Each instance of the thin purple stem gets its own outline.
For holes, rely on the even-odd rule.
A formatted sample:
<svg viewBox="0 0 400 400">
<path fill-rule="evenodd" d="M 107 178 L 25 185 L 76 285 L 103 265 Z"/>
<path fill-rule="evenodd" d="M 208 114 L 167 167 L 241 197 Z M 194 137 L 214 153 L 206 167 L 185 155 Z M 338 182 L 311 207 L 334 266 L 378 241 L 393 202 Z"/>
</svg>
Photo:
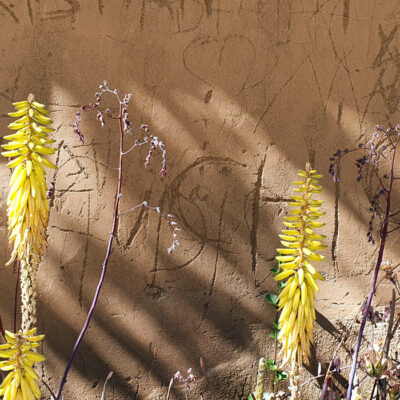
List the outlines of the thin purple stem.
<svg viewBox="0 0 400 400">
<path fill-rule="evenodd" d="M 387 233 L 389 234 L 399 229 L 400 229 L 400 225 L 399 227 L 394 228 L 388 231 Z"/>
<path fill-rule="evenodd" d="M 300 385 L 300 388 L 302 388 L 314 380 L 324 377 L 326 374 L 325 372 L 324 374 L 320 374 L 316 376 L 313 376 L 304 382 Z M 290 391 L 288 391 L 282 398 L 282 400 L 283 400 L 289 397 L 290 395 Z M 341 367 L 340 370 L 344 370 L 349 368 L 352 366 L 344 366 L 346 367 Z M 335 368 L 330 372 L 335 373 L 339 371 Z M 323 400 L 325 400 L 324 398 Z"/>
<path fill-rule="evenodd" d="M 387 192 L 387 190 L 380 177 L 376 168 L 374 168 L 375 175 L 379 182 L 382 188 Z"/>
<path fill-rule="evenodd" d="M 372 301 L 373 296 L 375 292 L 379 273 L 383 258 L 386 241 L 388 234 L 388 228 L 391 205 L 391 196 L 394 179 L 394 166 L 398 144 L 399 144 L 399 136 L 398 133 L 392 159 L 390 177 L 390 183 L 386 199 L 386 211 L 381 233 L 380 245 L 377 262 L 375 268 L 370 290 L 367 300 L 363 315 L 363 317 L 358 334 L 357 341 L 353 356 L 352 367 L 349 378 L 349 384 L 346 399 L 351 400 L 354 379 L 358 365 L 358 359 L 359 353 L 367 318 Z"/>
<path fill-rule="evenodd" d="M 57 398 L 55 396 L 55 395 L 49 385 L 45 382 L 43 378 L 41 378 L 41 382 L 43 383 L 50 393 L 53 399 Z"/>
<path fill-rule="evenodd" d="M 56 399 L 60 399 L 60 397 L 73 361 L 77 353 L 80 344 L 88 328 L 97 303 L 104 280 L 108 263 L 111 253 L 113 241 L 117 225 L 117 221 L 119 212 L 119 204 L 121 195 L 122 179 L 123 140 L 124 138 L 123 115 L 122 113 L 123 105 L 120 100 L 119 117 L 120 138 L 119 159 L 119 170 L 118 183 L 115 201 L 112 228 L 110 234 L 106 255 L 102 267 L 102 271 L 93 300 L 83 327 L 75 344 L 67 365 L 57 392 Z M 119 100 L 118 94 L 117 96 Z"/>
<path fill-rule="evenodd" d="M 324 381 L 320 396 L 320 400 L 322 399 L 323 400 L 325 399 L 327 390 L 328 389 L 328 385 L 330 380 L 330 377 L 326 376 L 324 380 Z"/>
</svg>

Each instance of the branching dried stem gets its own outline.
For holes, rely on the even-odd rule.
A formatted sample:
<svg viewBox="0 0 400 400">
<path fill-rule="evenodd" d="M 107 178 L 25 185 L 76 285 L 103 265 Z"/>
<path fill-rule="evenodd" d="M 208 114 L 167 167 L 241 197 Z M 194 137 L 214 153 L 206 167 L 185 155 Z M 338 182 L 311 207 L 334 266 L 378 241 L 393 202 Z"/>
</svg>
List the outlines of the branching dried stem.
<svg viewBox="0 0 400 400">
<path fill-rule="evenodd" d="M 391 281 L 393 283 L 394 287 L 397 292 L 397 293 L 400 297 L 400 288 L 397 280 L 396 280 L 392 278 Z"/>
<path fill-rule="evenodd" d="M 395 330 L 393 330 L 394 318 L 396 303 L 396 294 L 394 288 L 392 291 L 392 299 L 390 303 L 390 314 L 387 332 L 387 335 L 385 341 L 384 347 L 384 351 L 388 356 L 390 345 L 390 343 L 394 335 Z"/>
<path fill-rule="evenodd" d="M 54 393 L 50 387 L 47 383 L 47 382 L 42 378 L 40 379 L 43 384 L 47 389 L 49 392 L 51 396 L 51 400 L 54 400 L 56 398 Z"/>
<path fill-rule="evenodd" d="M 393 154 L 390 173 L 389 187 L 387 192 L 386 201 L 386 208 L 385 217 L 381 231 L 380 243 L 378 256 L 370 289 L 365 308 L 362 321 L 360 326 L 356 345 L 353 356 L 353 363 L 349 378 L 349 385 L 347 395 L 347 400 L 351 400 L 354 378 L 358 364 L 358 357 L 368 314 L 372 301 L 373 296 L 375 293 L 377 281 L 381 265 L 382 264 L 384 251 L 388 234 L 388 226 L 391 207 L 391 198 L 394 180 L 393 178 L 394 172 L 394 168 L 398 144 L 399 142 L 399 134 L 397 131 L 395 146 L 393 150 Z"/>
<path fill-rule="evenodd" d="M 394 173 L 396 156 L 398 148 L 400 135 L 400 125 L 393 129 L 389 128 L 385 130 L 382 126 L 376 126 L 376 131 L 373 135 L 373 138 L 365 146 L 360 144 L 359 149 L 368 149 L 370 154 L 357 160 L 357 164 L 359 171 L 358 180 L 362 179 L 362 169 L 365 164 L 371 165 L 374 170 L 377 168 L 379 155 L 383 154 L 387 147 L 381 144 L 386 140 L 388 141 L 392 150 L 389 175 L 384 177 L 388 179 L 389 184 L 387 189 L 383 189 L 385 196 L 385 215 L 381 225 L 379 251 L 369 292 L 364 309 L 363 315 L 358 334 L 356 345 L 354 350 L 352 367 L 349 378 L 349 384 L 346 399 L 351 400 L 354 384 L 354 380 L 358 365 L 358 359 L 364 331 L 372 300 L 376 290 L 379 272 L 381 267 L 387 238 L 389 233 L 388 227 L 391 214 L 391 199 L 395 177 Z M 337 180 L 334 168 L 339 159 L 351 151 L 338 151 L 331 159 L 332 163 L 329 170 L 335 181 Z M 375 140 L 378 140 L 380 147 L 376 145 Z M 391 136 L 396 136 L 393 141 Z M 379 178 L 381 185 L 383 183 Z"/>
<path fill-rule="evenodd" d="M 320 374 L 312 377 L 307 380 L 300 385 L 302 387 L 303 387 L 314 380 L 324 377 L 326 374 L 325 372 L 324 374 Z M 352 367 L 350 366 L 343 366 L 345 367 L 341 367 L 340 370 L 339 370 L 335 368 L 330 371 L 332 373 L 339 372 L 343 370 L 349 369 Z"/>
<path fill-rule="evenodd" d="M 305 381 L 300 385 L 300 388 L 304 388 L 303 387 L 317 379 L 319 379 L 325 376 L 326 374 L 325 372 L 324 374 L 320 374 L 311 377 Z M 340 370 L 335 368 L 331 370 L 331 373 L 340 372 L 341 370 L 345 370 L 351 368 L 351 366 L 344 366 L 346 367 L 341 367 Z M 290 392 L 289 391 L 285 393 L 285 394 L 281 399 L 281 400 L 285 400 L 286 399 L 290 396 Z"/>
<path fill-rule="evenodd" d="M 326 373 L 322 375 L 325 377 L 321 392 L 320 399 L 321 400 L 325 400 L 326 393 L 327 393 L 328 386 L 330 379 L 330 374 L 335 371 L 331 371 L 332 366 L 335 358 L 336 357 L 339 350 L 348 336 L 344 332 L 341 339 L 341 340 L 336 349 L 331 359 L 330 363 L 326 372 Z M 353 319 L 353 320 L 349 328 L 350 332 L 354 324 L 357 319 L 358 314 L 360 310 L 359 310 Z"/>
<path fill-rule="evenodd" d="M 400 226 L 397 227 L 390 230 L 388 230 L 387 234 L 389 234 L 398 230 L 399 228 L 400 230 Z"/>
<path fill-rule="evenodd" d="M 177 223 L 174 219 L 174 214 L 169 214 L 165 215 L 161 213 L 161 207 L 153 207 L 149 205 L 147 201 L 143 201 L 143 202 L 125 211 L 118 214 L 118 218 L 139 208 L 142 207 L 155 211 L 163 219 L 167 222 L 170 229 L 172 233 L 173 240 L 171 246 L 167 249 L 168 255 L 177 248 L 176 247 L 182 246 L 178 238 L 178 233 L 181 229 L 179 228 Z"/>
<path fill-rule="evenodd" d="M 373 168 L 374 173 L 376 178 L 377 178 L 382 189 L 386 192 L 388 191 L 381 178 L 379 175 L 378 170 L 377 168 Z"/>
<path fill-rule="evenodd" d="M 192 373 L 192 369 L 190 367 L 187 372 L 188 374 L 186 378 L 183 377 L 180 371 L 177 371 L 173 377 L 171 378 L 168 389 L 166 400 L 169 400 L 170 396 L 170 394 L 174 381 L 176 380 L 184 384 L 185 392 L 185 400 L 188 400 L 188 393 L 190 389 L 190 384 L 195 383 L 196 379 Z"/>
<path fill-rule="evenodd" d="M 65 370 L 56 395 L 56 399 L 60 399 L 68 375 L 74 359 L 84 336 L 88 328 L 96 306 L 105 277 L 109 260 L 111 255 L 114 238 L 116 234 L 117 224 L 119 213 L 120 200 L 122 195 L 123 165 L 123 158 L 126 153 L 124 151 L 124 137 L 131 132 L 131 124 L 128 118 L 128 113 L 127 109 L 131 96 L 127 93 L 121 101 L 118 89 L 110 90 L 106 82 L 100 86 L 100 92 L 95 93 L 96 102 L 83 107 L 81 111 L 96 111 L 97 117 L 103 127 L 105 123 L 103 115 L 119 121 L 119 152 L 118 175 L 118 180 L 114 204 L 113 218 L 105 258 L 102 265 L 102 271 L 98 283 L 86 320 L 75 344 Z M 100 106 L 103 94 L 109 93 L 115 96 L 119 104 L 119 111 L 118 116 L 113 115 L 109 109 L 102 109 Z M 151 139 L 147 141 L 150 145 L 150 150 L 146 160 L 146 165 L 148 165 L 153 150 L 157 147 L 161 149 L 163 157 L 162 168 L 160 174 L 164 177 L 166 173 L 166 155 L 164 145 L 151 135 Z M 81 114 L 79 110 L 76 114 L 76 121 L 74 127 L 74 131 L 78 136 L 79 140 L 83 141 L 84 137 L 79 128 L 79 124 L 81 121 Z"/>
</svg>

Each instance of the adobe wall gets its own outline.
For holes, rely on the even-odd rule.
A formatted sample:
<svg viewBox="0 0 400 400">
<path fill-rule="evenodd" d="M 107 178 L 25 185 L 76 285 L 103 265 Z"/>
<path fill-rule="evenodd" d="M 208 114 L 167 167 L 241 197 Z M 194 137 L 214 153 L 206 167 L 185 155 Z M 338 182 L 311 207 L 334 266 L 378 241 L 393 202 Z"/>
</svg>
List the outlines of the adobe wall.
<svg viewBox="0 0 400 400">
<path fill-rule="evenodd" d="M 272 357 L 272 342 L 268 337 L 275 314 L 264 298 L 266 293 L 277 289 L 270 272 L 295 174 L 309 161 L 326 176 L 322 179 L 327 241 L 326 261 L 315 266 L 327 277 L 316 300 L 318 315 L 316 327 L 319 361 L 326 361 L 344 327 L 352 321 L 366 295 L 377 250 L 367 242 L 368 198 L 375 189 L 372 184 L 355 184 L 356 170 L 351 157 L 340 165 L 341 184 L 335 185 L 328 174 L 329 158 L 338 148 L 352 147 L 368 140 L 376 123 L 395 125 L 399 120 L 400 85 L 399 31 L 400 9 L 397 0 L 381 3 L 361 0 L 326 1 L 264 0 L 8 0 L 0 1 L 0 122 L 2 135 L 7 134 L 12 101 L 23 100 L 30 91 L 51 109 L 56 130 L 58 170 L 47 177 L 55 183 L 55 197 L 52 203 L 47 254 L 39 272 L 39 330 L 46 335 L 43 350 L 47 360 L 40 372 L 55 390 L 96 288 L 111 226 L 117 173 L 100 165 L 118 166 L 118 126 L 111 120 L 102 129 L 93 115 L 83 115 L 84 144 L 80 143 L 73 131 L 74 115 L 81 104 L 89 103 L 102 80 L 125 93 L 132 93 L 130 116 L 136 127 L 144 123 L 167 145 L 168 177 L 159 177 L 161 158 L 155 155 L 149 168 L 143 166 L 147 151 L 140 148 L 126 156 L 121 211 L 145 201 L 175 216 L 180 228 L 181 247 L 169 257 L 171 233 L 166 222 L 155 213 L 142 208 L 121 217 L 101 299 L 64 391 L 65 399 L 98 399 L 107 372 L 115 371 L 106 398 L 153 400 L 164 398 L 170 379 L 177 370 L 186 371 L 190 366 L 200 379 L 196 390 L 211 398 L 198 361 L 203 357 L 214 393 L 221 399 L 244 399 L 254 384 L 259 356 Z M 10 253 L 7 242 L 6 200 L 10 175 L 3 158 L 1 170 L 0 257 L 0 311 L 6 328 L 12 326 L 15 269 L 3 266 Z M 392 291 L 384 282 L 375 303 L 386 306 Z M 397 262 L 398 247 L 394 236 L 386 259 Z M 317 373 L 315 359 L 309 371 Z M 126 141 L 133 144 L 137 134 Z"/>
</svg>

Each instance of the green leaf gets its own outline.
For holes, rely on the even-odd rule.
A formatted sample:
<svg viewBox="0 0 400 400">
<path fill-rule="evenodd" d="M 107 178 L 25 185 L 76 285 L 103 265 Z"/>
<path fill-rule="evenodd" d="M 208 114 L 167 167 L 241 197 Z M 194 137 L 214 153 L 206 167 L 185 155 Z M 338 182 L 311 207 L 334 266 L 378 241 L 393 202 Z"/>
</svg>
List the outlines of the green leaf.
<svg viewBox="0 0 400 400">
<path fill-rule="evenodd" d="M 277 268 L 271 268 L 270 271 L 275 275 L 277 275 L 279 273 L 280 269 L 279 267 Z"/>
<path fill-rule="evenodd" d="M 274 376 L 275 383 L 276 382 L 283 381 L 287 379 L 288 379 L 288 374 L 284 371 L 280 370 L 276 370 Z"/>
<path fill-rule="evenodd" d="M 278 284 L 278 290 L 281 291 L 286 285 L 287 281 L 279 281 Z"/>
<path fill-rule="evenodd" d="M 266 364 L 269 369 L 269 370 L 273 371 L 277 371 L 278 368 L 274 360 L 272 359 L 267 359 L 266 362 Z"/>
<path fill-rule="evenodd" d="M 274 320 L 273 323 L 273 327 L 274 329 L 279 331 L 280 327 L 279 326 L 279 322 L 278 320 Z"/>
<path fill-rule="evenodd" d="M 277 305 L 279 300 L 278 301 L 278 296 L 274 294 L 269 293 L 266 295 L 266 299 L 268 303 L 274 305 L 274 306 Z"/>
<path fill-rule="evenodd" d="M 276 339 L 277 337 L 277 333 L 274 329 L 273 331 L 269 333 L 269 337 L 272 339 Z"/>
</svg>

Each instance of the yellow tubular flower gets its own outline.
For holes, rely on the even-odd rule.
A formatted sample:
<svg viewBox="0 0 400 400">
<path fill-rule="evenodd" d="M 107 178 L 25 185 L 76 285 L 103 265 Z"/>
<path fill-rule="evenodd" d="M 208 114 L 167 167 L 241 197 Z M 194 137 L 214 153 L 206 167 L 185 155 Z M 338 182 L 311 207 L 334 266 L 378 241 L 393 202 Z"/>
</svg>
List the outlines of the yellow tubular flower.
<svg viewBox="0 0 400 400">
<path fill-rule="evenodd" d="M 39 378 L 33 368 L 34 363 L 38 361 L 44 361 L 45 357 L 32 350 L 40 346 L 44 337 L 43 335 L 33 336 L 37 333 L 35 328 L 23 334 L 20 330 L 18 334 L 15 334 L 5 330 L 5 334 L 7 343 L 0 345 L 0 358 L 7 359 L 4 361 L 0 361 L 0 369 L 4 371 L 10 371 L 0 386 L 0 396 L 3 396 L 3 400 L 31 400 L 40 399 L 41 395 L 39 388 L 36 382 Z"/>
<path fill-rule="evenodd" d="M 33 95 L 29 95 L 27 100 L 13 103 L 16 110 L 8 115 L 20 118 L 7 126 L 16 132 L 3 138 L 9 142 L 1 146 L 5 149 L 1 154 L 10 159 L 7 166 L 13 169 L 10 185 L 10 191 L 7 202 L 8 210 L 8 218 L 9 240 L 13 248 L 11 257 L 7 264 L 13 263 L 17 258 L 21 264 L 22 331 L 26 332 L 35 326 L 36 320 L 36 271 L 41 260 L 46 241 L 46 231 L 48 222 L 49 208 L 46 194 L 47 190 L 44 167 L 56 168 L 54 164 L 47 160 L 44 156 L 52 154 L 57 150 L 47 146 L 55 141 L 48 139 L 48 134 L 54 130 L 46 126 L 52 123 L 45 106 L 34 101 Z"/>
<path fill-rule="evenodd" d="M 320 209 L 322 201 L 312 199 L 313 194 L 321 193 L 322 189 L 318 184 L 318 179 L 322 177 L 307 163 L 306 170 L 298 173 L 302 180 L 295 182 L 297 195 L 291 197 L 292 201 L 288 204 L 294 208 L 290 210 L 290 215 L 285 217 L 285 229 L 280 236 L 283 248 L 277 249 L 280 271 L 275 277 L 276 281 L 287 279 L 285 287 L 279 294 L 279 308 L 281 312 L 279 320 L 280 331 L 278 339 L 282 347 L 283 365 L 289 362 L 292 368 L 292 374 L 305 362 L 309 362 L 310 352 L 310 346 L 313 340 L 312 332 L 315 318 L 314 302 L 315 292 L 319 290 L 316 280 L 324 280 L 323 276 L 313 267 L 312 262 L 322 261 L 324 257 L 315 252 L 327 247 L 320 242 L 325 236 L 314 233 L 314 229 L 322 227 L 323 223 L 317 221 L 320 216 L 325 214 Z"/>
</svg>

